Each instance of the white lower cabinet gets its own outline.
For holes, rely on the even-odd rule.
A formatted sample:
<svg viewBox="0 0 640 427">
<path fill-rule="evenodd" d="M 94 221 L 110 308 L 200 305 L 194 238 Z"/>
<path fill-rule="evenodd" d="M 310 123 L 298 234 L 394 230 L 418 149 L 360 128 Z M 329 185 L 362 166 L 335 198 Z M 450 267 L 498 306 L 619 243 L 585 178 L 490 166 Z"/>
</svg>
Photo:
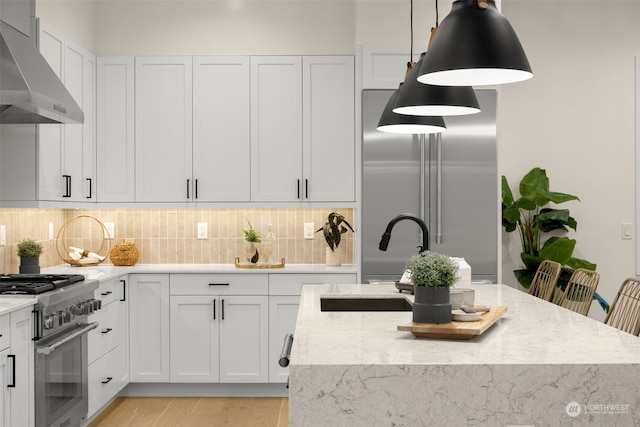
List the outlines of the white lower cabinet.
<svg viewBox="0 0 640 427">
<path fill-rule="evenodd" d="M 130 274 L 129 278 L 130 348 L 130 382 L 157 382 L 164 383 L 170 380 L 169 362 L 170 352 L 169 329 L 169 274 Z"/>
<path fill-rule="evenodd" d="M 119 393 L 118 392 L 129 383 L 129 336 L 127 275 L 114 279 L 103 281 L 95 292 L 95 298 L 101 300 L 102 308 L 90 315 L 88 322 L 98 322 L 99 326 L 88 334 L 88 388 L 89 398 L 87 419 L 92 416 Z"/>
<path fill-rule="evenodd" d="M 32 337 L 33 327 L 31 312 L 32 307 L 3 315 L 0 319 L 0 426 L 19 426 L 29 427 L 34 425 L 34 353 Z"/>
<path fill-rule="evenodd" d="M 176 274 L 171 276 L 170 319 L 171 361 L 171 382 L 268 383 L 268 281 L 266 275 L 220 274 Z"/>
</svg>

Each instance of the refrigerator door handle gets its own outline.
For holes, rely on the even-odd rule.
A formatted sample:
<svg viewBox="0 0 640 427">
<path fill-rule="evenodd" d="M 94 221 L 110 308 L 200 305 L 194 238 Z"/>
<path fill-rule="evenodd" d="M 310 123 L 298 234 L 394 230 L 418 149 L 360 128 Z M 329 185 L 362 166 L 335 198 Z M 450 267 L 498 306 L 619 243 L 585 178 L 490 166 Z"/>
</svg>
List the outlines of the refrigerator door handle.
<svg viewBox="0 0 640 427">
<path fill-rule="evenodd" d="M 436 243 L 441 244 L 442 242 L 442 134 L 438 133 L 435 137 L 436 151 L 436 224 L 436 231 L 435 235 Z"/>
</svg>

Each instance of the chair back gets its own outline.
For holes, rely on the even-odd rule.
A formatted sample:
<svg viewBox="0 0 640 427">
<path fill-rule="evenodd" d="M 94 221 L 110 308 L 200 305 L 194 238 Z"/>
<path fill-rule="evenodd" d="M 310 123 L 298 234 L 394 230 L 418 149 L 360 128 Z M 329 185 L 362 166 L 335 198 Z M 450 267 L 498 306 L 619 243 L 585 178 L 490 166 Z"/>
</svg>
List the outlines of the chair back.
<svg viewBox="0 0 640 427">
<path fill-rule="evenodd" d="M 599 281 L 599 273 L 591 270 L 583 269 L 576 269 L 569 280 L 564 292 L 558 290 L 554 295 L 553 302 L 565 308 L 586 316 L 591 306 Z"/>
<path fill-rule="evenodd" d="M 633 278 L 628 278 L 622 284 L 615 298 L 605 319 L 604 323 L 626 332 L 637 336 L 640 332 L 640 282 Z"/>
<path fill-rule="evenodd" d="M 550 302 L 561 270 L 561 266 L 558 262 L 547 260 L 543 260 L 540 264 L 529 288 L 529 294 Z"/>
</svg>

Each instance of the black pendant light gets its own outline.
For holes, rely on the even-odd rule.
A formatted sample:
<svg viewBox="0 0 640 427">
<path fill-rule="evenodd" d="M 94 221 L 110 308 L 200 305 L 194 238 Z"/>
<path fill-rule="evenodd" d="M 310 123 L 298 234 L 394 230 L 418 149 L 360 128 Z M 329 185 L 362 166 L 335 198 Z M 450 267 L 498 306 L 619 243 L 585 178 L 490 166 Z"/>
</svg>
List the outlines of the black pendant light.
<svg viewBox="0 0 640 427">
<path fill-rule="evenodd" d="M 425 134 L 438 133 L 446 131 L 446 126 L 444 120 L 441 116 L 413 116 L 394 113 L 392 108 L 395 106 L 398 93 L 402 87 L 403 83 L 400 83 L 399 88 L 393 93 L 385 107 L 378 123 L 377 130 L 390 133 L 409 134 Z"/>
<path fill-rule="evenodd" d="M 434 37 L 422 64 L 417 80 L 423 83 L 435 85 L 454 86 L 492 85 L 522 81 L 531 78 L 533 74 L 525 53 L 510 23 L 497 9 L 494 0 L 456 0 L 453 4 L 450 14 L 442 21 Z"/>
<path fill-rule="evenodd" d="M 424 84 L 416 80 L 426 53 L 422 53 L 420 59 L 406 76 L 404 83 L 398 94 L 393 112 L 400 114 L 419 116 L 439 116 L 466 115 L 480 112 L 480 106 L 472 86 L 440 86 Z"/>
</svg>

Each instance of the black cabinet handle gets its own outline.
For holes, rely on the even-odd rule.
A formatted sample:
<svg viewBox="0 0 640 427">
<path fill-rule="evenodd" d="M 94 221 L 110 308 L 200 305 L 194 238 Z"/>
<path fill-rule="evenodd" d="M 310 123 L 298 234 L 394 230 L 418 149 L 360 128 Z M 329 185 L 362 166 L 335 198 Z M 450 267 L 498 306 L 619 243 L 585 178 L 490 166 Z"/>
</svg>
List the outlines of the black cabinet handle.
<svg viewBox="0 0 640 427">
<path fill-rule="evenodd" d="M 12 359 L 12 383 L 7 385 L 7 387 L 11 388 L 15 388 L 16 386 L 16 360 L 15 355 L 10 354 L 6 357 Z"/>
<path fill-rule="evenodd" d="M 300 199 L 300 179 L 298 179 L 297 182 L 297 198 Z"/>
<path fill-rule="evenodd" d="M 114 377 L 108 377 L 104 380 L 102 380 L 102 384 L 106 384 L 110 382 L 113 378 Z"/>
<path fill-rule="evenodd" d="M 187 179 L 187 189 L 186 187 L 187 193 L 186 193 L 187 195 L 187 199 L 191 198 L 190 197 L 190 179 Z"/>
<path fill-rule="evenodd" d="M 126 301 L 126 280 L 120 280 L 123 286 L 123 297 L 119 300 L 122 301 Z"/>
<path fill-rule="evenodd" d="M 194 198 L 197 199 L 198 197 L 198 179 L 195 179 L 195 185 L 194 194 Z"/>
<path fill-rule="evenodd" d="M 90 199 L 92 198 L 92 178 L 86 178 L 87 182 L 88 180 L 89 190 L 89 195 L 85 198 Z"/>
<path fill-rule="evenodd" d="M 63 198 L 67 198 L 71 197 L 71 175 L 62 175 L 65 180 L 65 194 L 62 195 Z"/>
<path fill-rule="evenodd" d="M 305 179 L 305 198 L 308 199 L 309 197 L 308 183 L 308 179 Z"/>
<path fill-rule="evenodd" d="M 222 299 L 221 302 L 221 319 L 224 320 L 224 299 Z"/>
<path fill-rule="evenodd" d="M 107 296 L 113 293 L 111 292 L 113 291 L 107 291 L 100 294 L 103 296 Z"/>
<path fill-rule="evenodd" d="M 101 331 L 102 334 L 106 334 L 112 331 L 112 328 L 107 328 Z"/>
<path fill-rule="evenodd" d="M 216 299 L 213 299 L 213 303 L 212 301 L 213 307 L 213 320 L 216 320 Z"/>
<path fill-rule="evenodd" d="M 229 286 L 229 283 L 210 283 L 207 285 L 212 286 Z"/>
</svg>

